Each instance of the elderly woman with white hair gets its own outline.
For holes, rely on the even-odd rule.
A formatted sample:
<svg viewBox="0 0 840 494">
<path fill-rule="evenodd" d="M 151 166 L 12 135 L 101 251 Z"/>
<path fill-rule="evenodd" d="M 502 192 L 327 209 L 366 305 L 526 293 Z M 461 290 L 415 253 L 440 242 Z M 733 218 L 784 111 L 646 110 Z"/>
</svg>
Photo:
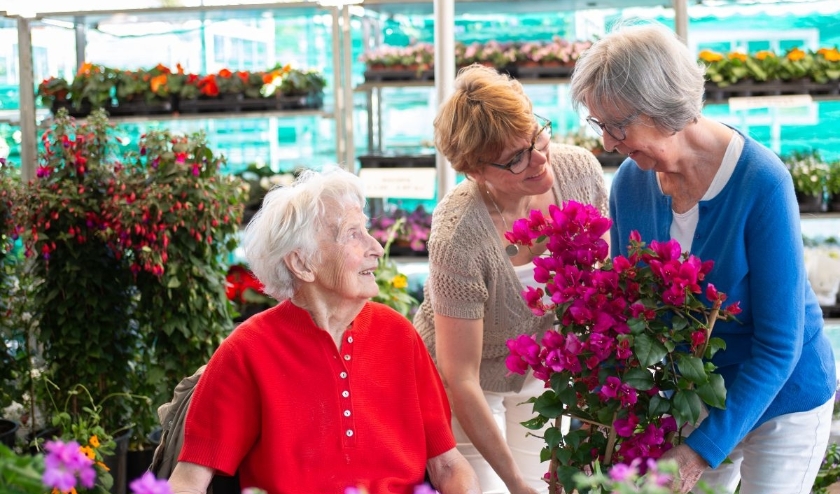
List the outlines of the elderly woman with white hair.
<svg viewBox="0 0 840 494">
<path fill-rule="evenodd" d="M 203 493 L 216 473 L 231 475 L 238 471 L 242 487 L 257 487 L 272 493 L 344 493 L 347 488 L 363 489 L 369 493 L 411 493 L 427 474 L 433 485 L 443 493 L 478 493 L 478 482 L 468 462 L 457 452 L 450 426 L 450 410 L 440 378 L 421 338 L 407 319 L 388 307 L 368 300 L 379 292 L 374 273 L 384 249 L 367 231 L 362 186 L 359 177 L 333 166 L 321 172 L 307 171 L 291 186 L 272 189 L 245 231 L 244 253 L 252 270 L 278 305 L 244 321 L 223 343 L 213 355 L 196 388 L 186 420 L 184 446 L 170 481 L 174 493 Z"/>
<path fill-rule="evenodd" d="M 678 461 L 681 480 L 679 492 L 688 492 L 699 479 L 730 494 L 740 484 L 740 494 L 810 493 L 828 442 L 836 377 L 831 346 L 824 332 L 821 309 L 805 273 L 799 212 L 790 175 L 778 156 L 745 133 L 702 115 L 705 71 L 674 32 L 658 24 L 622 25 L 595 42 L 578 61 L 570 84 L 574 105 L 588 109 L 587 121 L 603 139 L 605 148 L 628 156 L 615 175 L 610 196 L 612 254 L 627 255 L 631 231 L 638 231 L 645 242 L 677 239 L 684 251 L 716 263 L 705 279 L 743 308 L 737 321 L 715 323 L 714 332 L 727 346 L 712 359 L 724 379 L 727 392 L 724 409 L 712 408 L 683 443 L 664 455 Z"/>
</svg>

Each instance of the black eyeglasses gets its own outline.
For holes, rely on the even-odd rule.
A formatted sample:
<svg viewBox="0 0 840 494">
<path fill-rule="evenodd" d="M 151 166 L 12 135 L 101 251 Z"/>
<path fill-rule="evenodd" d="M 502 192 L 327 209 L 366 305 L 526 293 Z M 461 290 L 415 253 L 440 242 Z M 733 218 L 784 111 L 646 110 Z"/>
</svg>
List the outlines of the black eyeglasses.
<svg viewBox="0 0 840 494">
<path fill-rule="evenodd" d="M 530 164 L 532 151 L 535 149 L 541 153 L 545 151 L 550 143 L 552 132 L 551 122 L 543 117 L 534 115 L 540 128 L 532 139 L 530 147 L 517 153 L 508 163 L 503 165 L 491 162 L 486 162 L 486 164 L 502 169 L 506 170 L 514 174 L 519 174 L 525 171 Z"/>
<path fill-rule="evenodd" d="M 623 141 L 626 137 L 625 127 L 629 124 L 620 125 L 606 124 L 599 121 L 595 118 L 590 116 L 585 119 L 598 136 L 603 136 L 603 132 L 606 131 L 609 136 L 618 141 Z"/>
</svg>

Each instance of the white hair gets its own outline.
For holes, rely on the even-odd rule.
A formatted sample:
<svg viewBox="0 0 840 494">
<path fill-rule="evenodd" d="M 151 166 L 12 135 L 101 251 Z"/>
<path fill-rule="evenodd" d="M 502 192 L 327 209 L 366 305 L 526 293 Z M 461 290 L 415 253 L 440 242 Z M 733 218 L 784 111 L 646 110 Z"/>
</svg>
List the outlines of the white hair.
<svg viewBox="0 0 840 494">
<path fill-rule="evenodd" d="M 264 292 L 279 301 L 290 299 L 297 287 L 297 281 L 284 262 L 284 257 L 298 250 L 305 259 L 318 262 L 317 235 L 322 229 L 331 225 L 326 223 L 326 217 L 335 219 L 336 215 L 327 215 L 326 211 L 337 213 L 340 221 L 341 212 L 352 206 L 364 207 L 365 199 L 362 180 L 357 176 L 336 166 L 327 166 L 320 172 L 309 170 L 302 173 L 291 185 L 274 187 L 266 195 L 260 209 L 245 228 L 243 247 L 246 259 L 252 272 L 263 285 Z"/>
<path fill-rule="evenodd" d="M 642 114 L 650 117 L 656 126 L 674 132 L 681 130 L 701 115 L 703 104 L 705 67 L 691 53 L 672 30 L 659 23 L 641 23 L 632 20 L 620 23 L 583 53 L 576 63 L 571 80 L 571 95 L 574 108 L 578 111 L 584 106 L 596 114 L 626 120 Z"/>
</svg>

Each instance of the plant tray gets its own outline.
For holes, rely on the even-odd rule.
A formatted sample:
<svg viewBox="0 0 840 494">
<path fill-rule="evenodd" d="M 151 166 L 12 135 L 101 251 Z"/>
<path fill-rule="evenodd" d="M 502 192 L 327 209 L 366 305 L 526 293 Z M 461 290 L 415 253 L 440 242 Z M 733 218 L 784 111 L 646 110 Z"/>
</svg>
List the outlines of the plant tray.
<svg viewBox="0 0 840 494">
<path fill-rule="evenodd" d="M 516 67 L 516 74 L 517 78 L 522 79 L 560 78 L 566 78 L 570 77 L 574 69 L 574 66 L 565 66 L 561 65 L 557 66 L 524 66 L 520 65 Z"/>
<path fill-rule="evenodd" d="M 121 102 L 116 106 L 109 106 L 106 109 L 111 116 L 145 115 L 160 114 L 168 114 L 172 113 L 172 103 L 168 101 L 148 102 L 142 101 Z"/>
<path fill-rule="evenodd" d="M 177 111 L 184 113 L 200 113 L 223 112 L 237 112 L 241 110 L 241 100 L 233 99 L 213 98 L 203 99 L 188 100 L 183 99 L 178 102 Z"/>
<path fill-rule="evenodd" d="M 436 167 L 436 157 L 433 155 L 411 155 L 393 156 L 371 155 L 358 156 L 362 168 L 413 168 Z"/>
<path fill-rule="evenodd" d="M 428 70 L 418 71 L 414 69 L 383 69 L 379 70 L 368 70 L 364 72 L 365 82 L 402 81 L 429 81 L 434 80 L 434 70 Z"/>
<path fill-rule="evenodd" d="M 729 86 L 721 87 L 714 83 L 707 82 L 705 86 L 706 94 L 706 101 L 722 101 L 732 97 L 774 96 L 800 94 L 823 95 L 835 95 L 840 93 L 840 80 L 822 84 L 804 80 L 794 81 L 784 81 L 778 80 L 765 82 L 745 81 L 740 81 Z"/>
</svg>

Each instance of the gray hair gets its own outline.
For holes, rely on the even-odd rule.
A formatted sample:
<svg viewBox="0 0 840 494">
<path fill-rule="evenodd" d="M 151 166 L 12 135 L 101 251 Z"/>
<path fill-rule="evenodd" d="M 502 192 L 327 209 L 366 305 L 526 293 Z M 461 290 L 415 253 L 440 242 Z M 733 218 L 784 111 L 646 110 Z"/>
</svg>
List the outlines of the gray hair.
<svg viewBox="0 0 840 494">
<path fill-rule="evenodd" d="M 302 173 L 292 185 L 275 187 L 266 194 L 260 209 L 245 228 L 243 246 L 245 257 L 252 272 L 264 286 L 264 292 L 279 301 L 289 299 L 297 289 L 297 280 L 285 264 L 284 257 L 297 250 L 305 259 L 318 262 L 318 250 L 317 235 L 322 229 L 332 225 L 326 221 L 328 211 L 340 212 L 351 206 L 365 207 L 365 199 L 362 180 L 357 176 L 336 166 L 327 166 L 320 172 L 309 170 Z"/>
<path fill-rule="evenodd" d="M 611 31 L 585 51 L 577 61 L 571 80 L 571 95 L 574 108 L 579 112 L 582 107 L 587 107 L 591 112 L 616 119 L 616 124 L 625 124 L 642 114 L 650 117 L 656 126 L 674 132 L 681 130 L 701 115 L 703 104 L 705 68 L 690 52 L 673 31 L 663 25 L 655 23 L 642 24 L 631 21 L 613 27 Z"/>
</svg>

